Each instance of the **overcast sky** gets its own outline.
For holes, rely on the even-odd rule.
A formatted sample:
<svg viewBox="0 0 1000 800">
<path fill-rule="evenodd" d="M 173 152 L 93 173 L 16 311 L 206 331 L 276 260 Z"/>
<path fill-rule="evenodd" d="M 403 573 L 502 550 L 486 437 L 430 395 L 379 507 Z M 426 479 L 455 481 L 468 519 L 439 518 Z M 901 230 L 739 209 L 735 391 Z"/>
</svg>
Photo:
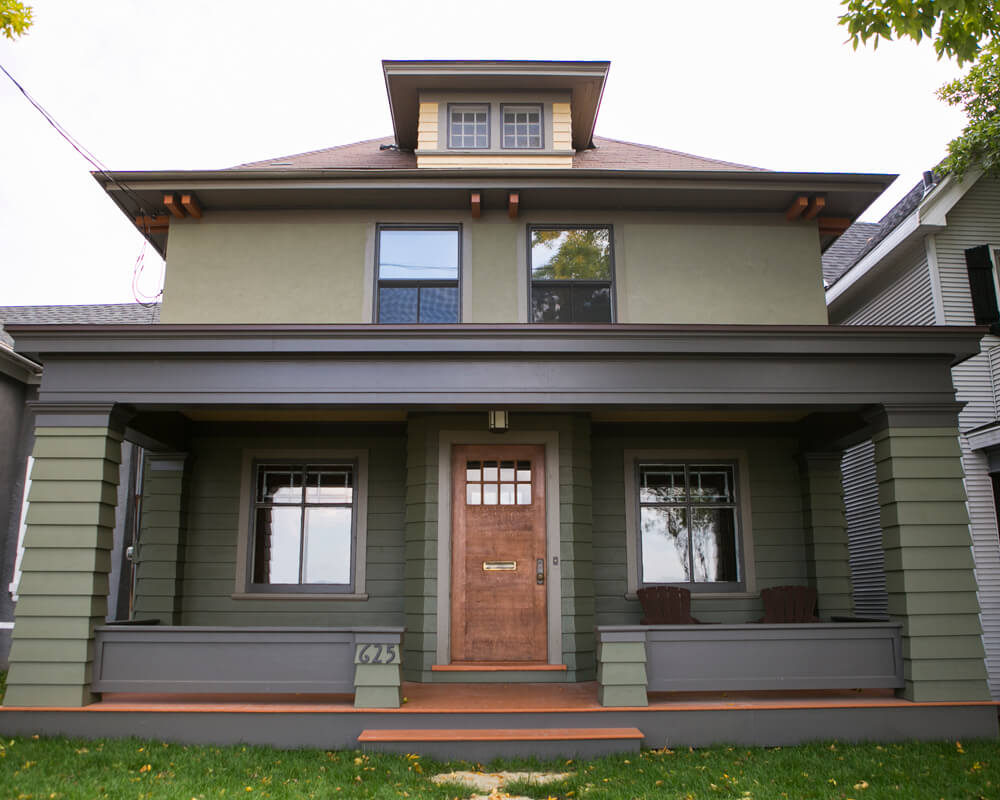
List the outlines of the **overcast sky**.
<svg viewBox="0 0 1000 800">
<path fill-rule="evenodd" d="M 33 0 L 36 24 L 19 42 L 0 39 L 0 61 L 57 120 L 112 170 L 211 169 L 391 134 L 380 59 L 599 59 L 613 62 L 597 125 L 597 134 L 778 170 L 901 173 L 891 196 L 864 215 L 875 220 L 945 154 L 946 143 L 962 129 L 963 117 L 936 99 L 935 88 L 960 73 L 951 63 L 938 61 L 931 47 L 904 42 L 853 51 L 837 21 L 838 0 L 765 0 L 562 2 L 508 0 L 502 3 L 290 0 L 132 1 Z M 87 165 L 0 72 L 0 305 L 123 302 L 132 300 L 132 273 L 143 239 L 97 185 Z M 155 294 L 163 265 L 148 247 L 141 289 Z"/>
</svg>

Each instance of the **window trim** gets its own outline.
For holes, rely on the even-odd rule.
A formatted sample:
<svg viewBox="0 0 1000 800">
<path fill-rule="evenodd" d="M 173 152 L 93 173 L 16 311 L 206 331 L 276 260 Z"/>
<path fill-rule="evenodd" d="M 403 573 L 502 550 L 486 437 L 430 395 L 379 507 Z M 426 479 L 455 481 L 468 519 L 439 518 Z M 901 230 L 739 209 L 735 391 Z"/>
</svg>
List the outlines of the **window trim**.
<svg viewBox="0 0 1000 800">
<path fill-rule="evenodd" d="M 234 599 L 298 599 L 349 600 L 367 599 L 366 588 L 367 525 L 368 521 L 368 451 L 353 449 L 293 449 L 244 449 L 241 466 L 240 503 Z M 301 463 L 306 461 L 318 463 L 325 462 L 354 465 L 354 513 L 352 519 L 352 541 L 353 557 L 351 586 L 346 589 L 334 584 L 275 585 L 275 589 L 252 583 L 252 568 L 254 525 L 256 498 L 256 466 L 263 462 L 282 463 Z"/>
<path fill-rule="evenodd" d="M 625 449 L 624 454 L 625 514 L 627 586 L 625 598 L 636 599 L 636 591 L 645 585 L 641 581 L 639 560 L 641 556 L 639 517 L 639 493 L 638 470 L 640 463 L 656 462 L 705 463 L 725 463 L 735 465 L 737 542 L 742 580 L 731 589 L 721 590 L 719 583 L 701 584 L 709 588 L 702 589 L 697 583 L 670 584 L 690 589 L 693 595 L 702 598 L 756 597 L 755 553 L 753 545 L 752 516 L 747 452 L 742 450 L 686 449 Z"/>
<path fill-rule="evenodd" d="M 546 140 L 545 133 L 546 124 L 545 119 L 545 105 L 542 103 L 532 103 L 500 103 L 499 122 L 499 131 L 500 149 L 513 152 L 530 151 L 540 151 L 545 150 L 545 144 Z M 514 109 L 537 109 L 539 116 L 539 126 L 540 144 L 536 147 L 507 147 L 504 143 L 504 115 L 507 108 Z"/>
<path fill-rule="evenodd" d="M 463 269 L 463 225 L 457 223 L 431 223 L 377 223 L 375 227 L 373 272 L 374 276 L 374 288 L 372 322 L 381 325 L 416 325 L 439 324 L 455 324 L 463 322 L 463 283 L 462 279 Z M 380 321 L 380 290 L 382 283 L 380 276 L 380 264 L 381 234 L 383 230 L 419 231 L 450 230 L 457 231 L 457 276 L 455 280 L 436 280 L 432 279 L 414 280 L 390 280 L 385 282 L 396 288 L 449 288 L 454 285 L 457 291 L 458 311 L 456 323 L 423 323 L 419 321 L 419 293 L 418 297 L 418 321 L 413 323 L 386 323 Z"/>
<path fill-rule="evenodd" d="M 529 324 L 540 325 L 567 324 L 572 325 L 613 324 L 617 322 L 616 263 L 615 233 L 613 223 L 528 223 L 526 230 L 527 302 L 527 320 Z M 610 288 L 611 317 L 608 323 L 568 322 L 559 323 L 545 322 L 536 322 L 533 318 L 533 306 L 532 291 L 536 282 L 532 271 L 532 230 L 570 230 L 572 229 L 606 229 L 608 233 L 610 264 L 610 277 L 608 281 Z M 603 285 L 605 281 L 569 279 L 571 280 L 538 280 L 538 284 L 550 284 L 565 285 L 571 288 L 578 285 Z"/>
<path fill-rule="evenodd" d="M 452 103 L 448 102 L 446 106 L 445 144 L 447 150 L 464 151 L 483 151 L 492 149 L 492 102 L 472 102 Z M 486 110 L 486 147 L 478 147 L 458 146 L 452 144 L 451 135 L 451 115 L 453 110 Z"/>
</svg>

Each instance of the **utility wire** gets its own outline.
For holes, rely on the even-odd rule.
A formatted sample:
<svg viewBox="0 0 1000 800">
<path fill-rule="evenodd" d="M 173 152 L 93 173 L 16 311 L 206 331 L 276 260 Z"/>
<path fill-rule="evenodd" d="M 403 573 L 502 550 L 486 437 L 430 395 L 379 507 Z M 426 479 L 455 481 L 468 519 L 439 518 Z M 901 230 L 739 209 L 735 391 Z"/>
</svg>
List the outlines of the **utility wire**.
<svg viewBox="0 0 1000 800">
<path fill-rule="evenodd" d="M 144 219 L 148 217 L 142 199 L 127 186 L 116 179 L 102 162 L 66 129 L 36 100 L 30 94 L 1 63 L 0 69 L 28 101 L 59 134 L 105 179 L 116 186 L 135 203 L 140 215 Z M 138 303 L 147 307 L 154 304 L 156 299 L 162 295 L 162 289 L 151 298 L 145 301 L 139 297 L 138 280 L 145 266 L 146 237 L 133 269 L 132 289 L 133 295 Z M 148 235 L 148 228 L 143 232 Z"/>
</svg>

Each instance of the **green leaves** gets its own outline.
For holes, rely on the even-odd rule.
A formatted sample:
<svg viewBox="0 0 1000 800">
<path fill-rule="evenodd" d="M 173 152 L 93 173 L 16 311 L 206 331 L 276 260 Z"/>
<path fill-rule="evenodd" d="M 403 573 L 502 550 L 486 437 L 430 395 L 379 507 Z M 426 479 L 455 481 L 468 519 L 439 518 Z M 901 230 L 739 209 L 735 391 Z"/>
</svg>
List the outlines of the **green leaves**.
<svg viewBox="0 0 1000 800">
<path fill-rule="evenodd" d="M 854 49 L 872 39 L 874 48 L 880 39 L 910 38 L 917 42 L 931 37 L 939 57 L 954 58 L 959 65 L 975 60 L 984 40 L 989 40 L 1000 34 L 1000 10 L 995 5 L 995 0 L 843 0 L 846 11 L 838 21 L 847 28 Z"/>
<path fill-rule="evenodd" d="M 961 178 L 967 171 L 977 166 L 992 176 L 1000 176 L 1000 42 L 994 41 L 981 50 L 979 58 L 966 75 L 947 84 L 938 91 L 938 97 L 950 105 L 962 108 L 969 122 L 959 137 L 949 143 L 947 156 L 941 167 Z"/>
<path fill-rule="evenodd" d="M 18 0 L 0 0 L 0 32 L 7 38 L 13 40 L 25 33 L 33 22 L 32 9 Z"/>
</svg>

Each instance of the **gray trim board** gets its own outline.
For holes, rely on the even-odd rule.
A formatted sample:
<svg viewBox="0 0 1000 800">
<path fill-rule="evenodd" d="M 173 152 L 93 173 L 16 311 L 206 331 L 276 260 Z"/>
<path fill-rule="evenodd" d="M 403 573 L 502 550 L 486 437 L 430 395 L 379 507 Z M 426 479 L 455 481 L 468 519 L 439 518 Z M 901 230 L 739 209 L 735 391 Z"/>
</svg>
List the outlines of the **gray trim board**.
<svg viewBox="0 0 1000 800">
<path fill-rule="evenodd" d="M 401 710 L 333 713 L 255 712 L 87 711 L 0 709 L 0 731 L 5 735 L 59 735 L 91 739 L 128 736 L 196 744 L 249 744 L 288 748 L 355 749 L 360 732 L 367 728 L 409 728 L 452 729 L 458 728 L 637 727 L 644 733 L 644 746 L 708 746 L 723 743 L 748 746 L 782 746 L 817 740 L 867 741 L 948 740 L 998 737 L 997 714 L 994 704 L 885 706 L 876 704 L 866 707 L 760 709 L 732 708 L 713 710 L 620 710 L 536 713 L 422 714 Z M 486 761 L 494 750 L 455 744 L 451 757 Z"/>
</svg>

